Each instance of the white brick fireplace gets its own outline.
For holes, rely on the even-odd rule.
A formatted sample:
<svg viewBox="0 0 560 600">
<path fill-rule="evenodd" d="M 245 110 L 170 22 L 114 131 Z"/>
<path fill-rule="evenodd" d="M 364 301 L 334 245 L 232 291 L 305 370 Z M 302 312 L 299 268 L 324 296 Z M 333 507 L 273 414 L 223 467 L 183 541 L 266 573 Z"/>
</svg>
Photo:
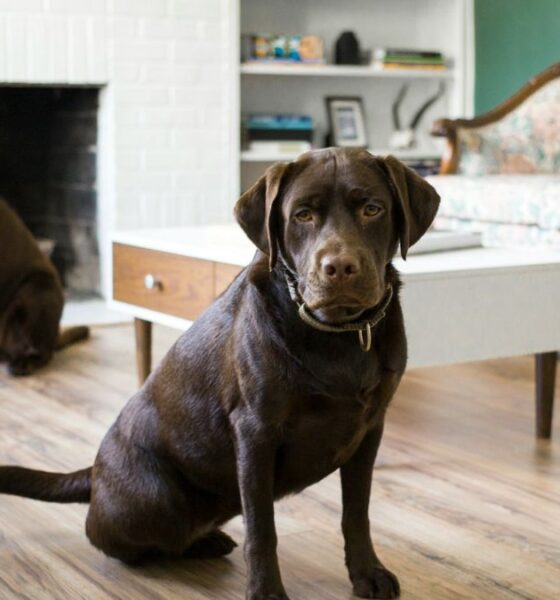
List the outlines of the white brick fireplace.
<svg viewBox="0 0 560 600">
<path fill-rule="evenodd" d="M 238 177 L 236 153 L 238 130 L 232 118 L 237 112 L 237 55 L 231 51 L 236 45 L 236 3 L 229 0 L 0 0 L 0 85 L 93 85 L 101 87 L 98 123 L 97 215 L 100 240 L 103 290 L 109 290 L 110 270 L 107 266 L 107 235 L 111 229 L 195 224 L 230 219 Z"/>
</svg>

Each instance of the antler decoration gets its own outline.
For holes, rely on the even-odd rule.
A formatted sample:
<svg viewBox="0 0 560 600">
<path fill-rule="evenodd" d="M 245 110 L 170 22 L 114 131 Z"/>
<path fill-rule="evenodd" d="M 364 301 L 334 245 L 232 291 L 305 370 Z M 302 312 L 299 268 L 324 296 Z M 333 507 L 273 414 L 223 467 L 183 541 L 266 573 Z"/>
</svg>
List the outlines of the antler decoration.
<svg viewBox="0 0 560 600">
<path fill-rule="evenodd" d="M 445 86 L 444 82 L 440 82 L 437 93 L 431 97 L 421 106 L 412 119 L 409 128 L 414 131 L 418 125 L 423 116 L 426 112 L 445 92 Z"/>
<path fill-rule="evenodd" d="M 405 83 L 401 88 L 399 92 L 395 101 L 392 106 L 392 112 L 394 129 L 397 131 L 401 130 L 400 118 L 399 113 L 400 107 L 405 96 L 408 90 L 409 85 Z"/>
<path fill-rule="evenodd" d="M 418 110 L 413 117 L 408 128 L 411 130 L 415 130 L 425 113 L 438 99 L 444 95 L 445 91 L 445 86 L 443 82 L 440 82 L 438 89 L 435 95 L 431 96 Z M 401 105 L 409 89 L 409 84 L 403 84 L 392 106 L 392 113 L 394 129 L 397 131 L 401 131 L 401 122 L 399 113 Z"/>
<path fill-rule="evenodd" d="M 415 130 L 425 113 L 445 92 L 444 82 L 440 82 L 437 92 L 423 103 L 414 115 L 408 127 L 404 129 L 401 128 L 401 121 L 399 113 L 401 105 L 408 91 L 408 84 L 404 84 L 401 88 L 392 106 L 392 112 L 394 129 L 389 142 L 390 146 L 395 149 L 407 149 L 416 146 L 416 139 Z"/>
</svg>

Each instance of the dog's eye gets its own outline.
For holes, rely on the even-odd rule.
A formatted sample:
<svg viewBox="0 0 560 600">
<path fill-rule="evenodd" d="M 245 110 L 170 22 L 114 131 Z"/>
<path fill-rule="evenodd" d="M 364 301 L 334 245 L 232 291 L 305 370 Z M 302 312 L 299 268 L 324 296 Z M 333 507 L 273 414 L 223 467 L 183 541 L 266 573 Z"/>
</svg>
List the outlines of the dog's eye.
<svg viewBox="0 0 560 600">
<path fill-rule="evenodd" d="M 312 213 L 310 209 L 302 209 L 298 211 L 297 211 L 294 216 L 297 221 L 302 222 L 307 222 L 311 221 L 313 217 Z"/>
<path fill-rule="evenodd" d="M 379 206 L 372 203 L 369 203 L 364 206 L 363 212 L 366 217 L 372 217 L 377 215 L 381 212 L 381 208 Z"/>
</svg>

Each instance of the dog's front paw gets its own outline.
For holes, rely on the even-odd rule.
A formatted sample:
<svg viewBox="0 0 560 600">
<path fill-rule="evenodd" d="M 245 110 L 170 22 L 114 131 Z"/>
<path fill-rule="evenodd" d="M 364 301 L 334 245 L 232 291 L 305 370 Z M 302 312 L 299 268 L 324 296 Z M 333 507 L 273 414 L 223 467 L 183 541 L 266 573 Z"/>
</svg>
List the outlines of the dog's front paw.
<svg viewBox="0 0 560 600">
<path fill-rule="evenodd" d="M 353 578 L 353 590 L 355 595 L 361 598 L 378 599 L 393 599 L 399 597 L 400 593 L 400 586 L 397 577 L 383 566 L 379 566 L 374 568 L 373 572 L 365 576 Z"/>
</svg>

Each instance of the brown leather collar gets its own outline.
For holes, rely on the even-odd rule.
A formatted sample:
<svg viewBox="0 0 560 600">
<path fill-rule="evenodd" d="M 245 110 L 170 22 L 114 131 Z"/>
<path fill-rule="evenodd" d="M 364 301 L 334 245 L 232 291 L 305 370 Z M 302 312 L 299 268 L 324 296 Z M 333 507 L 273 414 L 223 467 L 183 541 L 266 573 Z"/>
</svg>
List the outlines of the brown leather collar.
<svg viewBox="0 0 560 600">
<path fill-rule="evenodd" d="M 350 317 L 350 321 L 339 324 L 333 324 L 322 321 L 315 317 L 310 309 L 306 306 L 297 289 L 297 275 L 282 260 L 284 275 L 291 298 L 298 306 L 298 315 L 306 324 L 320 331 L 334 333 L 358 332 L 358 338 L 361 348 L 364 352 L 368 352 L 371 348 L 372 344 L 372 329 L 386 316 L 386 312 L 393 296 L 393 289 L 391 284 L 387 284 L 386 290 L 382 301 L 373 307 L 360 312 L 354 317 Z M 374 311 L 370 317 L 365 319 L 359 319 L 363 314 L 370 311 Z"/>
</svg>

